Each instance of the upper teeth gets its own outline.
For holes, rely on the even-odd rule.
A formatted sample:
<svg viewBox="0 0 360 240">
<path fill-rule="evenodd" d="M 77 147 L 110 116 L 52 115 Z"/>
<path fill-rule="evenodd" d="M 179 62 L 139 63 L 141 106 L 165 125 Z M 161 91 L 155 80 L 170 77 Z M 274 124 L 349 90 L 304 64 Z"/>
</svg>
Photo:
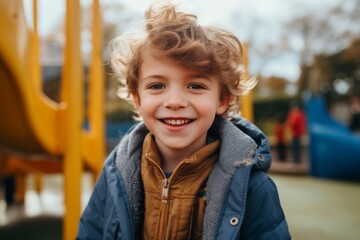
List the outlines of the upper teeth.
<svg viewBox="0 0 360 240">
<path fill-rule="evenodd" d="M 173 119 L 169 120 L 165 120 L 165 123 L 173 125 L 180 125 L 185 124 L 189 122 L 190 122 L 190 120 L 180 119 L 174 120 L 176 119 Z"/>
</svg>

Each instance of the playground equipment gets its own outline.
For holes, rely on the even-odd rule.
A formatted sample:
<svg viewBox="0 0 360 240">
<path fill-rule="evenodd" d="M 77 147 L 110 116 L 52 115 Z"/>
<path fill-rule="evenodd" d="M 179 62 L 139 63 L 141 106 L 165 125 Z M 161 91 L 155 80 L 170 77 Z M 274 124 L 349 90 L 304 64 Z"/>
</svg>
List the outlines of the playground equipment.
<svg viewBox="0 0 360 240">
<path fill-rule="evenodd" d="M 97 176 L 101 170 L 105 151 L 103 104 L 104 87 L 102 62 L 101 57 L 101 23 L 98 0 L 93 0 L 92 50 L 89 86 L 89 105 L 88 112 L 89 130 L 83 130 L 83 92 L 84 88 L 80 47 L 80 4 L 78 0 L 67 0 L 66 8 L 65 33 L 66 37 L 61 95 L 61 103 L 54 103 L 42 92 L 38 45 L 38 39 L 36 26 L 37 18 L 37 1 L 33 0 L 34 12 L 33 28 L 26 22 L 22 0 L 0 1 L 0 116 L 0 176 L 15 173 L 19 171 L 25 173 L 46 173 L 61 172 L 64 177 L 65 208 L 64 223 L 64 239 L 75 239 L 81 208 L 80 204 L 81 184 L 81 177 L 83 165 Z"/>
<path fill-rule="evenodd" d="M 105 139 L 104 135 L 103 102 L 104 88 L 102 63 L 101 58 L 101 35 L 99 4 L 99 0 L 93 0 L 93 8 L 92 51 L 89 86 L 88 130 L 83 129 L 83 100 L 84 90 L 80 44 L 80 7 L 79 0 L 67 0 L 66 10 L 65 33 L 66 38 L 60 103 L 53 102 L 42 91 L 39 50 L 37 31 L 37 1 L 33 0 L 34 12 L 33 28 L 27 23 L 24 13 L 22 0 L 0 1 L 0 117 L 0 177 L 6 175 L 23 174 L 62 173 L 64 177 L 65 212 L 63 224 L 63 233 L 64 239 L 75 239 L 81 209 L 80 202 L 81 187 L 80 183 L 83 165 L 97 176 L 101 170 L 104 158 Z M 242 106 L 248 110 L 243 110 L 243 115 L 251 120 L 251 100 L 244 98 Z M 244 51 L 244 65 L 247 64 L 247 55 Z"/>
<path fill-rule="evenodd" d="M 351 132 L 348 128 L 335 120 L 330 116 L 326 109 L 324 98 L 319 96 L 317 97 L 312 97 L 306 101 L 306 109 L 308 121 L 309 143 L 310 171 L 310 175 L 318 177 L 328 178 L 342 180 L 360 180 L 360 136 L 357 136 Z"/>
<path fill-rule="evenodd" d="M 252 122 L 254 121 L 253 115 L 253 99 L 252 92 L 247 93 L 249 94 L 244 95 L 241 99 L 240 105 L 241 107 L 240 114 L 248 120 Z M 249 75 L 248 72 L 249 66 L 248 68 L 249 63 L 248 46 L 248 44 L 244 44 L 243 49 L 243 53 L 242 58 L 245 71 L 245 79 L 248 79 Z"/>
</svg>

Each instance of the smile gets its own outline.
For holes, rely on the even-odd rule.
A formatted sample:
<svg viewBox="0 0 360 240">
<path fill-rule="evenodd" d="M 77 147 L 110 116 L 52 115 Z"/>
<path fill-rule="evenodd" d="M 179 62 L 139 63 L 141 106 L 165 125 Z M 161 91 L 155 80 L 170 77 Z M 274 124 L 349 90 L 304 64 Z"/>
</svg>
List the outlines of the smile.
<svg viewBox="0 0 360 240">
<path fill-rule="evenodd" d="M 183 125 L 188 123 L 192 121 L 193 120 L 187 119 L 164 119 L 163 122 L 170 125 L 177 126 Z"/>
</svg>

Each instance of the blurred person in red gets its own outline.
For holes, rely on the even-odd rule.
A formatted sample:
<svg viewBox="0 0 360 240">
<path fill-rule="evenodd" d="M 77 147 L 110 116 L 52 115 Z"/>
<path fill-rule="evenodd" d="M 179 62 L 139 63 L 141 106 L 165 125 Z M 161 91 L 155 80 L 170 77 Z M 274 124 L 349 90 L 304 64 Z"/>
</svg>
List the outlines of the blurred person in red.
<svg viewBox="0 0 360 240">
<path fill-rule="evenodd" d="M 301 163 L 301 140 L 304 135 L 305 135 L 306 129 L 306 123 L 305 114 L 303 110 L 302 111 L 301 103 L 298 101 L 291 103 L 291 108 L 287 116 L 286 124 L 291 138 L 291 149 L 293 161 L 296 165 L 297 164 Z"/>
<path fill-rule="evenodd" d="M 286 128 L 285 124 L 286 118 L 286 114 L 280 113 L 277 118 L 277 120 L 274 126 L 273 132 L 275 137 L 275 144 L 278 160 L 282 162 L 285 162 L 287 157 L 286 151 L 287 145 L 286 147 L 285 132 Z"/>
</svg>

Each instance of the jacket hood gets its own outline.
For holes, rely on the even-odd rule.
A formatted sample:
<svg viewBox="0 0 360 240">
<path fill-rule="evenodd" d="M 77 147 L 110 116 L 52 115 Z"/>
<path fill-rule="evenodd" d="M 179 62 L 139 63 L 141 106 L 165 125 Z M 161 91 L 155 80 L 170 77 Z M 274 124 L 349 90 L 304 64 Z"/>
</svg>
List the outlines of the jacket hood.
<svg viewBox="0 0 360 240">
<path fill-rule="evenodd" d="M 213 125 L 210 130 L 219 136 L 221 143 L 221 150 L 219 159 L 224 168 L 231 174 L 231 172 L 240 167 L 249 166 L 251 165 L 253 169 L 258 170 L 267 171 L 271 164 L 271 155 L 269 143 L 267 138 L 261 130 L 252 123 L 242 117 L 237 116 L 233 116 L 228 120 L 222 117 L 216 117 Z"/>
<path fill-rule="evenodd" d="M 253 169 L 266 171 L 270 168 L 272 159 L 270 147 L 268 140 L 268 139 L 262 131 L 255 125 L 249 121 L 244 118 L 240 117 L 233 117 L 229 120 L 246 135 L 250 137 L 255 143 L 257 147 L 255 154 L 253 159 L 254 163 Z"/>
</svg>

